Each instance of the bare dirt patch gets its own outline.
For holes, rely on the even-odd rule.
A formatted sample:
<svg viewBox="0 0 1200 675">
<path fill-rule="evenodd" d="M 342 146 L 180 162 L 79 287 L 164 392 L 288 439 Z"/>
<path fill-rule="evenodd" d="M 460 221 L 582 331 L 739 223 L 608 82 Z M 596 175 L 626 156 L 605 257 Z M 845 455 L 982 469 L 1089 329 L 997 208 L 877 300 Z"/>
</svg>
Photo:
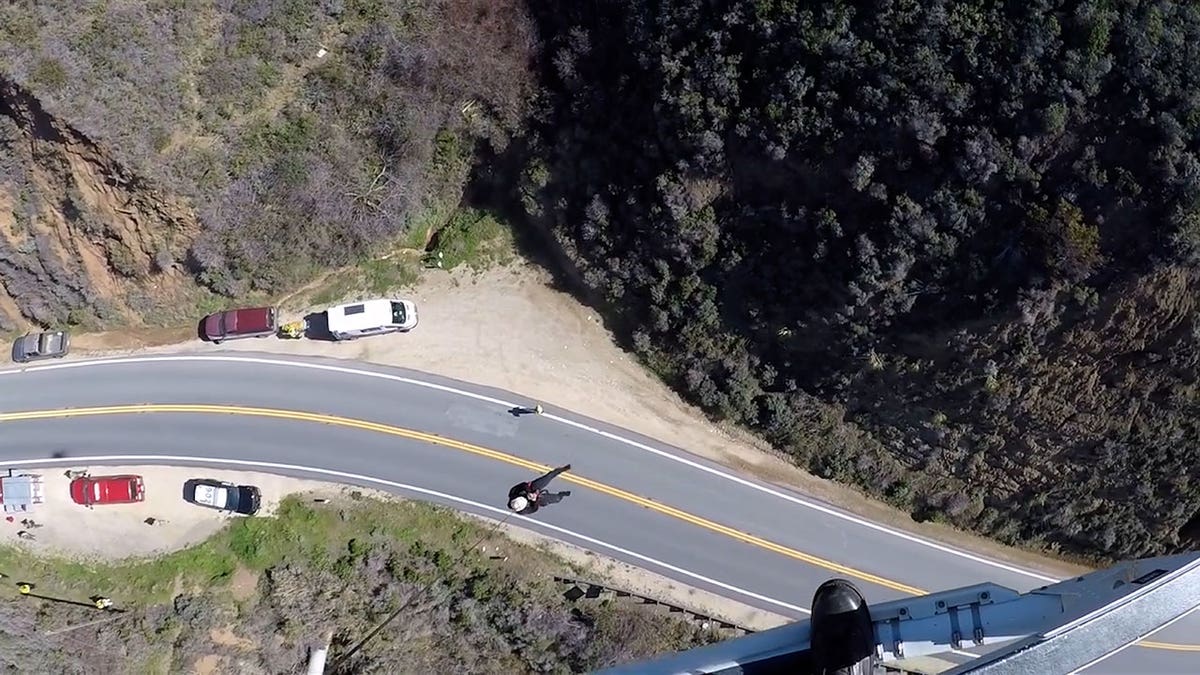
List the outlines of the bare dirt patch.
<svg viewBox="0 0 1200 675">
<path fill-rule="evenodd" d="M 256 593 L 257 586 L 260 575 L 244 567 L 238 567 L 231 579 L 230 590 L 235 600 L 242 601 L 252 598 Z"/>
<path fill-rule="evenodd" d="M 226 647 L 242 650 L 251 650 L 255 648 L 254 642 L 238 635 L 229 627 L 221 627 L 210 630 L 210 637 L 215 644 Z"/>
<path fill-rule="evenodd" d="M 192 672 L 196 675 L 214 675 L 219 672 L 222 664 L 222 657 L 214 654 L 210 654 L 197 659 L 193 666 Z"/>
<path fill-rule="evenodd" d="M 180 549 L 203 541 L 220 530 L 231 516 L 190 504 L 182 500 L 182 486 L 187 479 L 206 477 L 259 486 L 262 491 L 262 514 L 270 514 L 283 497 L 293 492 L 314 489 L 324 484 L 267 474 L 208 469 L 149 466 L 110 466 L 91 468 L 92 476 L 130 474 L 142 475 L 147 489 L 145 501 L 135 504 L 100 505 L 90 509 L 74 503 L 70 497 L 67 467 L 56 467 L 23 472 L 42 475 L 45 491 L 45 503 L 37 506 L 28 514 L 3 523 L 0 538 L 4 543 L 20 546 L 32 552 L 109 560 L 147 557 Z M 41 526 L 29 530 L 20 522 L 25 516 Z M 23 529 L 36 536 L 32 541 L 17 537 Z M 154 524 L 146 524 L 146 518 L 154 518 Z"/>
</svg>

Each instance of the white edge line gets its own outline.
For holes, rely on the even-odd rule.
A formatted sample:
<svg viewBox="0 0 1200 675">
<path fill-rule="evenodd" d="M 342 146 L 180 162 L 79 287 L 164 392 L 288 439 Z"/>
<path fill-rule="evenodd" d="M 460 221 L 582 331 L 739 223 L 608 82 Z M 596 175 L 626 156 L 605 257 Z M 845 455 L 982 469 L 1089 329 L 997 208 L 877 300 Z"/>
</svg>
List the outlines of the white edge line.
<svg viewBox="0 0 1200 675">
<path fill-rule="evenodd" d="M 311 473 L 386 486 L 391 488 L 423 494 L 465 505 L 500 516 L 501 520 L 510 515 L 509 511 L 453 495 L 425 488 L 365 475 L 307 466 L 254 460 L 222 459 L 174 455 L 102 455 L 71 458 L 60 458 L 17 460 L 0 460 L 0 466 L 18 465 L 22 466 L 39 465 L 86 465 L 90 462 L 149 462 L 155 466 L 166 461 L 179 461 L 216 466 L 232 465 L 266 469 L 287 470 Z M 710 578 L 650 557 L 568 529 L 522 516 L 521 521 L 577 539 L 708 584 L 754 599 L 805 614 L 811 614 L 810 610 L 781 601 Z"/>
<path fill-rule="evenodd" d="M 543 413 L 541 417 L 630 446 L 790 502 L 900 539 L 974 562 L 1046 582 L 1057 582 L 1063 580 L 987 558 L 876 523 L 742 478 L 634 440 L 556 415 Z M 156 361 L 218 361 L 241 362 L 318 370 L 389 380 L 432 389 L 510 408 L 515 407 L 516 403 L 418 379 L 360 369 L 290 360 L 256 357 L 213 355 L 167 355 L 155 356 L 123 357 L 42 365 L 0 371 L 0 375 L 106 365 L 134 364 Z"/>
<path fill-rule="evenodd" d="M 1178 616 L 1164 624 L 1158 628 L 1135 640 L 1130 642 L 1119 648 L 1109 653 L 1097 658 L 1078 669 L 1073 671 L 1071 675 L 1074 675 L 1105 661 L 1119 653 L 1128 649 L 1144 641 L 1154 641 L 1149 639 L 1155 634 L 1167 628 L 1173 624 L 1187 617 L 1195 612 L 1200 608 L 1193 608 L 1193 609 Z"/>
</svg>

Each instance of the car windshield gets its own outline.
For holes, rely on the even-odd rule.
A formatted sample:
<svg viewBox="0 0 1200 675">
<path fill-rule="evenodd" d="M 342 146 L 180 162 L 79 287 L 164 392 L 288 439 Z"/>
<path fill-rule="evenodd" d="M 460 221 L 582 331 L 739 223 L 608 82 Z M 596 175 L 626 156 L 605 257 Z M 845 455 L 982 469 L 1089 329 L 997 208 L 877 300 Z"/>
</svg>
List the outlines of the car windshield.
<svg viewBox="0 0 1200 675">
<path fill-rule="evenodd" d="M 93 484 L 93 501 L 101 501 L 101 487 L 99 482 Z"/>
<path fill-rule="evenodd" d="M 39 338 L 37 342 L 37 348 L 38 352 L 43 353 L 48 352 L 50 348 L 52 337 L 52 335 L 48 333 L 43 333 Z"/>
<path fill-rule="evenodd" d="M 391 302 L 392 310 L 392 323 L 397 325 L 404 324 L 406 320 L 406 312 L 403 303 L 397 302 Z"/>
</svg>

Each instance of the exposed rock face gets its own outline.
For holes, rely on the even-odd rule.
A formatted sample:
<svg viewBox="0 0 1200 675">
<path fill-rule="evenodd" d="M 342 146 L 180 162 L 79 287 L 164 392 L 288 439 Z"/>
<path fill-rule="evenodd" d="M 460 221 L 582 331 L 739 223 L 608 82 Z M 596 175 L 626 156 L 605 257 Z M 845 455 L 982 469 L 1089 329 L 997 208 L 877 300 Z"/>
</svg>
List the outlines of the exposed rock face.
<svg viewBox="0 0 1200 675">
<path fill-rule="evenodd" d="M 97 318 L 102 325 L 140 324 L 145 316 L 164 310 L 192 283 L 190 274 L 179 265 L 200 228 L 189 204 L 157 192 L 152 186 L 106 154 L 105 150 L 68 124 L 46 113 L 35 98 L 11 81 L 0 76 L 0 331 L 22 330 L 32 325 L 90 324 Z"/>
</svg>

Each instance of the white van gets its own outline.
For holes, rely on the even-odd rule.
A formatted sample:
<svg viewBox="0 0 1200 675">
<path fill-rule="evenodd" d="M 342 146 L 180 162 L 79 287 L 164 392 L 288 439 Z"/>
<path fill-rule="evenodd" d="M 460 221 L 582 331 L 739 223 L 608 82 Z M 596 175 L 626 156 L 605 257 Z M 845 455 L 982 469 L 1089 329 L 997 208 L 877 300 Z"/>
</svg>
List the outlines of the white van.
<svg viewBox="0 0 1200 675">
<path fill-rule="evenodd" d="M 374 299 L 330 307 L 326 312 L 329 333 L 334 340 L 350 340 L 365 336 L 378 335 L 395 332 L 407 332 L 416 326 L 418 322 L 417 308 L 412 301 L 394 299 Z"/>
</svg>

